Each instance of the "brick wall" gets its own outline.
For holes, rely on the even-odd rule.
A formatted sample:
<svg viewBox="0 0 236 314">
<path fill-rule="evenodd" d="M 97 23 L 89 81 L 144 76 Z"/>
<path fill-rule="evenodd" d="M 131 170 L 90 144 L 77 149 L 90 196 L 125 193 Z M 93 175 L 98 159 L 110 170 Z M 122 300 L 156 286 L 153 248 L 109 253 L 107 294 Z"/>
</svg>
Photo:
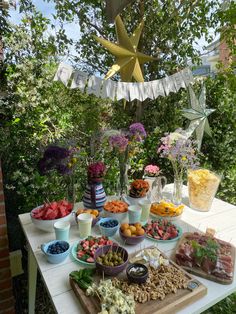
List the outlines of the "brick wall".
<svg viewBox="0 0 236 314">
<path fill-rule="evenodd" d="M 12 287 L 12 281 L 10 268 L 9 251 L 8 242 L 7 229 L 7 225 L 5 211 L 4 197 L 3 188 L 3 182 L 2 178 L 1 161 L 0 164 L 0 314 L 15 314 L 14 302 L 15 303 L 13 296 Z"/>
</svg>

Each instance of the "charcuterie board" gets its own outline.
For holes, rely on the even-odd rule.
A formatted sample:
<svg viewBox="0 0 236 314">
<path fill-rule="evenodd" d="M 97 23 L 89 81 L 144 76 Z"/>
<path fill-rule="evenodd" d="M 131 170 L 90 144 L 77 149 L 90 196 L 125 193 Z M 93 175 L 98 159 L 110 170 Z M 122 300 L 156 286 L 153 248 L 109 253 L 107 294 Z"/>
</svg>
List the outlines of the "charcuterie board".
<svg viewBox="0 0 236 314">
<path fill-rule="evenodd" d="M 187 284 L 187 288 L 177 289 L 176 293 L 171 293 L 167 294 L 163 300 L 159 299 L 147 301 L 148 302 L 142 303 L 136 302 L 135 311 L 136 314 L 151 314 L 149 313 L 158 314 L 171 314 L 175 313 L 184 307 L 188 305 L 193 303 L 204 296 L 207 292 L 207 288 L 200 282 L 176 264 L 169 260 L 169 265 L 173 266 L 177 270 L 175 271 L 180 271 L 186 280 Z M 73 290 L 75 294 L 78 298 L 84 310 L 88 314 L 97 314 L 101 309 L 99 299 L 95 297 L 90 297 L 86 296 L 85 291 L 80 288 L 75 281 L 70 278 L 70 283 Z M 98 282 L 102 277 L 101 275 L 97 274 L 94 279 L 95 282 Z M 118 275 L 118 279 L 124 278 L 126 272 L 124 272 Z M 161 253 L 163 257 L 168 258 L 162 253 Z M 105 279 L 109 279 L 111 277 L 105 277 Z M 132 257 L 132 254 L 129 256 Z M 134 253 L 137 254 L 138 252 Z"/>
<path fill-rule="evenodd" d="M 178 243 L 175 252 L 172 257 L 173 260 L 188 272 L 215 282 L 223 284 L 232 284 L 234 275 L 235 255 L 235 247 L 229 243 L 207 235 L 202 233 L 184 233 Z M 192 243 L 191 241 L 197 241 L 198 234 L 201 237 L 209 237 L 210 240 L 214 240 L 218 243 L 221 254 L 217 256 L 218 252 L 216 255 L 215 267 L 214 269 L 214 265 L 210 268 L 211 265 L 208 266 L 205 261 L 203 265 L 204 270 L 193 264 L 191 267 L 191 261 L 190 257 L 193 254 L 188 250 L 192 250 L 189 246 L 187 249 L 188 251 L 187 253 L 188 257 L 186 261 L 184 261 L 185 250 L 185 244 Z M 229 272 L 232 276 L 224 276 L 225 270 Z M 206 246 L 206 251 L 210 251 L 211 247 L 207 248 Z M 200 244 L 204 239 L 200 239 Z"/>
</svg>

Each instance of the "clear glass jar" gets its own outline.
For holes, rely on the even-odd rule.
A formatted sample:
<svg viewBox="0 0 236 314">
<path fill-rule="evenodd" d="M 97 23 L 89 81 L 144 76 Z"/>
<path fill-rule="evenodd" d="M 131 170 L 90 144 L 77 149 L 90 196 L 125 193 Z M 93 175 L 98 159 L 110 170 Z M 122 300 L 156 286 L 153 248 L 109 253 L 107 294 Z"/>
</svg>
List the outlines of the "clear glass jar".
<svg viewBox="0 0 236 314">
<path fill-rule="evenodd" d="M 190 207 L 193 209 L 201 211 L 209 211 L 212 205 L 212 203 L 217 191 L 221 180 L 221 176 L 220 176 L 215 173 L 211 171 L 206 169 L 200 168 L 201 169 L 188 170 L 188 191 Z"/>
</svg>

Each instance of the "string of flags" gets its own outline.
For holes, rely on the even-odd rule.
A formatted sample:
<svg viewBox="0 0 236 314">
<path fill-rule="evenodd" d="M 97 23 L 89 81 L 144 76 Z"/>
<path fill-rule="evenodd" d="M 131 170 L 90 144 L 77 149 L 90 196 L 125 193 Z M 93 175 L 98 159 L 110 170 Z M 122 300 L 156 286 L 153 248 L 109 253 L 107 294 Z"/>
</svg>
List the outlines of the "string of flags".
<svg viewBox="0 0 236 314">
<path fill-rule="evenodd" d="M 67 87 L 70 81 L 71 81 L 70 89 L 79 88 L 83 92 L 90 94 L 93 94 L 98 97 L 104 98 L 108 98 L 112 100 L 119 100 L 124 99 L 128 101 L 131 101 L 135 99 L 142 101 L 148 98 L 151 99 L 155 99 L 159 96 L 168 96 L 170 92 L 176 93 L 181 88 L 186 88 L 195 81 L 192 72 L 188 67 L 174 74 L 161 79 L 145 82 L 126 82 L 114 81 L 110 79 L 106 80 L 101 78 L 78 70 L 74 70 L 72 66 L 64 63 L 60 63 L 54 78 L 54 81 L 60 81 Z"/>
</svg>

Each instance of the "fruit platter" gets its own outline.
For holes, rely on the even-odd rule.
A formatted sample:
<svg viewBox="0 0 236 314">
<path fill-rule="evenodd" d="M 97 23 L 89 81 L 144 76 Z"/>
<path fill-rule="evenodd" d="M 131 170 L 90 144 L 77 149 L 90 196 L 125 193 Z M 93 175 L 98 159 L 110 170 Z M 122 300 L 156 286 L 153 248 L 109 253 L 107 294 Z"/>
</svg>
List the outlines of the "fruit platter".
<svg viewBox="0 0 236 314">
<path fill-rule="evenodd" d="M 116 219 L 119 221 L 121 221 L 125 219 L 127 215 L 128 209 L 128 205 L 126 202 L 119 200 L 111 200 L 113 201 L 109 201 L 104 204 L 104 216 L 107 217 L 111 217 Z"/>
<path fill-rule="evenodd" d="M 165 218 L 169 220 L 175 220 L 181 217 L 182 213 L 183 213 L 184 205 L 182 204 L 178 206 L 174 205 L 173 203 L 162 200 L 160 203 L 154 203 L 152 204 L 150 209 L 150 213 L 153 217 L 157 217 L 157 218 L 161 217 Z"/>
<path fill-rule="evenodd" d="M 62 221 L 69 221 L 71 220 L 73 205 L 69 202 L 67 200 L 63 199 L 64 200 L 49 202 L 44 204 L 32 210 L 30 214 L 31 218 L 32 221 L 36 228 L 48 232 L 53 232 L 54 230 L 53 226 L 55 222 Z"/>
<path fill-rule="evenodd" d="M 167 242 L 176 241 L 182 234 L 182 230 L 180 227 L 173 223 L 165 219 L 159 219 L 155 220 L 152 220 L 145 225 L 144 228 L 146 233 L 146 237 L 147 237 L 152 240 L 160 242 Z"/>
<path fill-rule="evenodd" d="M 145 231 L 141 224 L 140 223 L 130 224 L 126 223 L 122 223 L 119 231 L 121 239 L 123 240 L 124 244 L 133 245 L 135 245 L 143 241 L 145 237 Z"/>
<path fill-rule="evenodd" d="M 43 205 L 31 211 L 31 217 L 41 220 L 52 220 L 62 218 L 66 216 L 71 213 L 73 207 L 72 204 L 65 200 L 61 200 L 57 202 L 55 201 L 50 203 L 46 203 Z"/>
<path fill-rule="evenodd" d="M 128 253 L 121 247 L 117 250 L 114 245 L 111 245 L 112 250 L 107 246 L 102 255 L 100 252 L 96 258 L 96 262 L 106 267 L 112 267 L 117 270 L 121 265 L 123 270 L 116 275 L 107 277 L 105 273 L 98 272 L 90 269 L 84 269 L 70 273 L 70 283 L 73 290 L 83 307 L 85 312 L 89 314 L 106 313 L 155 314 L 162 313 L 173 313 L 179 310 L 188 304 L 194 302 L 205 295 L 207 291 L 206 287 L 177 265 L 166 257 L 156 246 L 148 247 L 132 254 L 128 256 L 129 261 L 126 265 L 126 257 Z M 157 263 L 153 264 L 154 257 Z M 102 247 L 98 248 L 101 252 Z M 112 262 L 114 266 L 110 266 Z"/>
<path fill-rule="evenodd" d="M 230 243 L 220 240 L 216 238 L 211 234 L 194 232 L 195 233 L 184 233 L 177 246 L 174 257 L 176 263 L 188 271 L 199 276 L 203 277 L 216 282 L 224 284 L 228 284 L 232 283 L 234 274 L 235 254 L 235 249 Z"/>
<path fill-rule="evenodd" d="M 90 236 L 85 239 L 79 242 L 80 243 L 75 243 L 72 248 L 72 255 L 75 260 L 80 263 L 86 266 L 95 266 L 95 262 L 94 255 L 97 249 L 105 245 L 114 245 L 114 242 L 107 237 L 103 236 L 99 237 Z"/>
</svg>

